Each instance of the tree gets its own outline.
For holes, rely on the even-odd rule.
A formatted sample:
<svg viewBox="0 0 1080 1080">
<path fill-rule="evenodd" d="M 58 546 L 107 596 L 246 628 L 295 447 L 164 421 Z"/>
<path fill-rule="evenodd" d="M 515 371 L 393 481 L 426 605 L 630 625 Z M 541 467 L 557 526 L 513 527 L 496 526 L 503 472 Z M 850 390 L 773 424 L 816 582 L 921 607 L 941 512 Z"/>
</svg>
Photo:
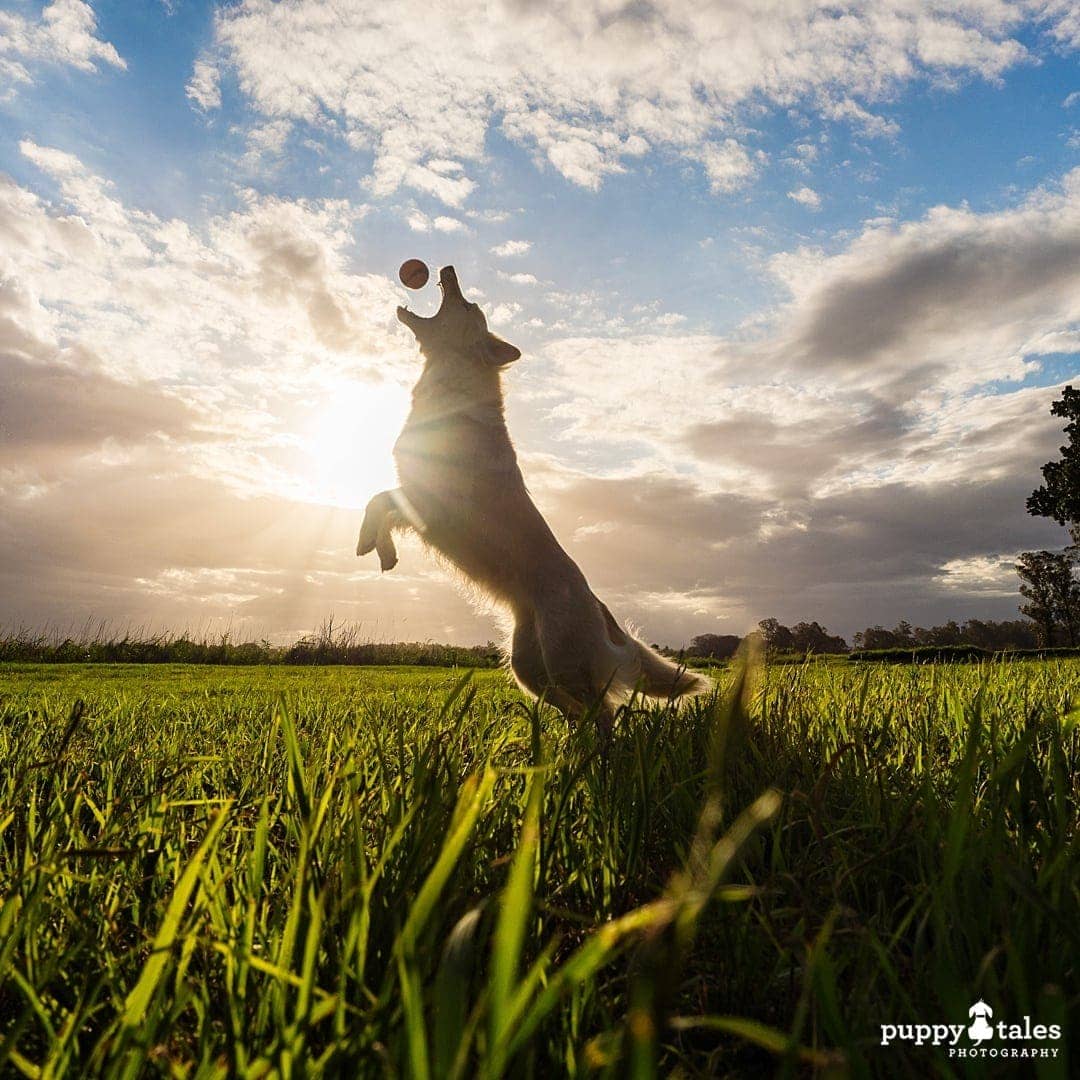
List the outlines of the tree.
<svg viewBox="0 0 1080 1080">
<path fill-rule="evenodd" d="M 774 618 L 767 618 L 759 622 L 758 627 L 766 648 L 771 653 L 779 653 L 790 652 L 794 649 L 795 645 L 791 630 Z"/>
<path fill-rule="evenodd" d="M 804 653 L 845 653 L 849 650 L 846 641 L 840 636 L 832 635 L 817 621 L 811 622 L 801 622 L 792 627 L 791 631 L 796 651 Z"/>
<path fill-rule="evenodd" d="M 816 622 L 801 622 L 790 628 L 781 624 L 774 617 L 759 622 L 759 630 L 767 651 L 774 654 L 795 652 L 806 653 L 845 653 L 849 650 L 846 641 L 840 636 L 830 635 L 826 629 Z"/>
<path fill-rule="evenodd" d="M 1077 557 L 1072 548 L 1062 552 L 1041 551 L 1021 553 L 1017 563 L 1017 571 L 1021 580 L 1020 593 L 1027 602 L 1020 606 L 1020 611 L 1034 622 L 1038 628 L 1041 646 L 1054 646 L 1056 631 L 1061 630 L 1068 644 L 1075 645 L 1080 631 L 1080 584 L 1072 573 Z"/>
<path fill-rule="evenodd" d="M 856 649 L 877 650 L 895 647 L 897 643 L 893 632 L 879 625 L 875 625 L 855 634 L 853 638 L 853 642 Z"/>
<path fill-rule="evenodd" d="M 1044 483 L 1027 498 L 1026 507 L 1031 515 L 1048 517 L 1069 529 L 1075 543 L 1080 533 L 1080 393 L 1069 384 L 1064 390 L 1061 398 L 1051 405 L 1051 414 L 1069 420 L 1064 430 L 1069 442 L 1060 448 L 1061 460 L 1049 462 L 1042 467 Z"/>
<path fill-rule="evenodd" d="M 686 651 L 688 656 L 705 658 L 724 659 L 734 656 L 739 646 L 741 639 L 735 635 L 702 634 L 694 637 Z"/>
<path fill-rule="evenodd" d="M 947 623 L 925 629 L 917 626 L 912 633 L 916 645 L 927 646 L 949 646 L 963 643 L 963 631 L 955 620 L 949 620 Z"/>
<path fill-rule="evenodd" d="M 1038 647 L 1039 641 L 1031 623 L 1024 619 L 997 622 L 990 620 L 971 619 L 963 626 L 961 643 L 969 643 L 993 651 L 999 651 L 1018 648 L 1022 649 Z"/>
</svg>

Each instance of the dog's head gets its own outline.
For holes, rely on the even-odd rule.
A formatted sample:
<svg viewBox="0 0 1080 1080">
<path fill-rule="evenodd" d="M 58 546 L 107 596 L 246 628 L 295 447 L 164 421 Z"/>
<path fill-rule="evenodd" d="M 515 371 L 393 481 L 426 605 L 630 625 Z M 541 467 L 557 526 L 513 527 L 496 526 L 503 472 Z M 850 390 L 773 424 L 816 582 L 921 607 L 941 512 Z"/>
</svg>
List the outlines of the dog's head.
<svg viewBox="0 0 1080 1080">
<path fill-rule="evenodd" d="M 461 291 L 453 266 L 446 266 L 440 271 L 439 282 L 443 294 L 439 310 L 432 317 L 420 317 L 403 306 L 397 309 L 397 318 L 414 332 L 422 351 L 429 361 L 450 363 L 474 361 L 499 368 L 520 358 L 520 350 L 488 331 L 485 316 L 477 304 L 467 301 Z"/>
</svg>

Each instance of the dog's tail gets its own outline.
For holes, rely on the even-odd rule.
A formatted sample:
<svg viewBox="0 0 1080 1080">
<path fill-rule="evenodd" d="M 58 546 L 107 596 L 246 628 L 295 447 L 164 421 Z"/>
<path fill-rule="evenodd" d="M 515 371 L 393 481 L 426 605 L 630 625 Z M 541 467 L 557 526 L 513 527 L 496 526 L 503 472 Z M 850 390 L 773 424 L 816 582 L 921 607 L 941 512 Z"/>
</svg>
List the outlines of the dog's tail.
<svg viewBox="0 0 1080 1080">
<path fill-rule="evenodd" d="M 673 698 L 696 695 L 709 691 L 713 685 L 712 680 L 699 673 L 673 663 L 657 653 L 651 648 L 635 638 L 632 643 L 637 646 L 637 660 L 640 673 L 638 685 L 644 694 L 655 697 Z"/>
<path fill-rule="evenodd" d="M 629 632 L 620 627 L 605 605 L 598 601 L 605 621 L 609 640 L 612 644 L 620 641 L 618 666 L 609 686 L 608 696 L 625 697 L 636 691 L 652 697 L 673 699 L 707 692 L 713 688 L 712 679 L 676 664 L 665 658 Z"/>
</svg>

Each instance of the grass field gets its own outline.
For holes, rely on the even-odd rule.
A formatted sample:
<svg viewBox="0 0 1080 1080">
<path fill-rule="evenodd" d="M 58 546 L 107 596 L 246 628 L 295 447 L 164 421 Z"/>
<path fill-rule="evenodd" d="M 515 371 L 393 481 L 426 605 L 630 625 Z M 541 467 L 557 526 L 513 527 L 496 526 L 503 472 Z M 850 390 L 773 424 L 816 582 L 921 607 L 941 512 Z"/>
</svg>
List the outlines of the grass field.
<svg viewBox="0 0 1080 1080">
<path fill-rule="evenodd" d="M 1066 1077 L 1080 991 L 1080 855 L 1077 848 L 1080 660 L 953 666 L 812 665 L 717 672 L 723 695 L 680 711 L 657 707 L 629 711 L 610 743 L 527 705 L 501 672 L 363 668 L 4 665 L 0 677 L 0 1072 L 29 1076 L 729 1076 L 782 1075 Z M 968 1007 L 983 998 L 999 1020 L 1063 1025 L 1057 1058 L 953 1060 L 945 1048 L 881 1041 L 881 1024 L 968 1024 Z"/>
</svg>

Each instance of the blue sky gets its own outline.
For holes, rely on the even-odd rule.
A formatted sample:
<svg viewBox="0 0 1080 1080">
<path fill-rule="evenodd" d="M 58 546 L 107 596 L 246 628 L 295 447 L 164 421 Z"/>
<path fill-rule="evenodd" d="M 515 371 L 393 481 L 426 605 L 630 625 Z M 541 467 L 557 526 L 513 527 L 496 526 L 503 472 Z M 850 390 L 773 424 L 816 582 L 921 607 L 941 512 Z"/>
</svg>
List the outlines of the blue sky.
<svg viewBox="0 0 1080 1080">
<path fill-rule="evenodd" d="M 388 453 L 418 370 L 413 344 L 393 319 L 403 258 L 454 264 L 499 331 L 526 353 L 506 377 L 510 420 L 531 490 L 599 591 L 652 639 L 677 642 L 703 631 L 742 632 L 761 617 L 817 618 L 845 634 L 875 622 L 1014 614 L 1016 551 L 1065 542 L 1059 529 L 1024 515 L 1023 501 L 1061 437 L 1047 411 L 1058 386 L 1076 376 L 1080 333 L 1080 23 L 1070 3 L 903 2 L 889 5 L 623 3 L 505 4 L 117 3 L 0 4 L 0 172 L 6 174 L 0 235 L 5 393 L 0 479 L 10 560 L 0 621 L 53 626 L 98 618 L 289 636 L 333 612 L 382 636 L 484 640 L 498 631 L 417 548 L 388 576 L 350 558 L 357 509 L 393 476 Z M 75 513 L 87 529 L 61 543 L 55 531 Z M 406 299 L 420 309 L 435 302 L 432 288 Z"/>
</svg>

